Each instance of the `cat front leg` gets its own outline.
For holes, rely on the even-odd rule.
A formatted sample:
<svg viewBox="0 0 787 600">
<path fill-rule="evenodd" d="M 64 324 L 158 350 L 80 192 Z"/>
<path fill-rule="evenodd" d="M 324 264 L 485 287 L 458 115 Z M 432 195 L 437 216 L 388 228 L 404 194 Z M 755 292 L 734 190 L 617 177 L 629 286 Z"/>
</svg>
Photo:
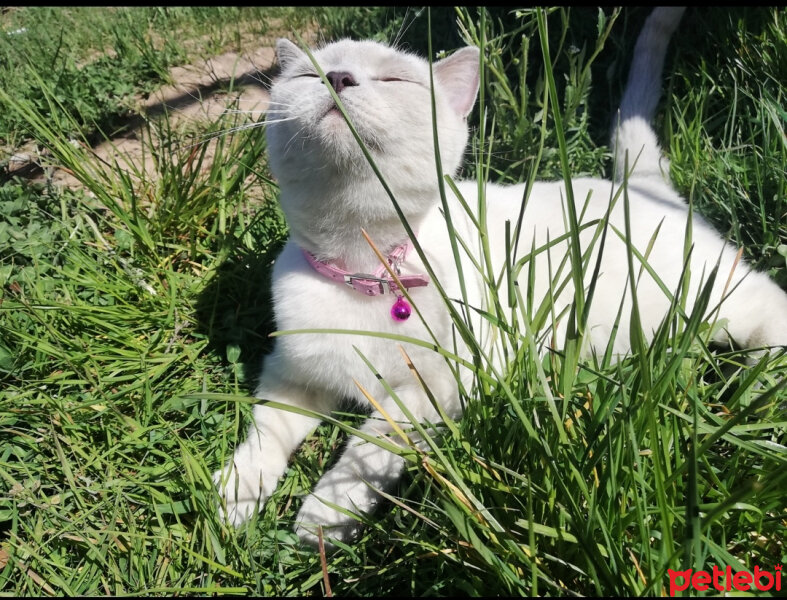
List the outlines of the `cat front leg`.
<svg viewBox="0 0 787 600">
<path fill-rule="evenodd" d="M 748 271 L 737 286 L 721 304 L 719 317 L 727 320 L 727 327 L 716 336 L 715 341 L 723 343 L 733 343 L 751 350 L 748 363 L 755 364 L 768 348 L 776 349 L 781 346 L 787 348 L 787 294 L 764 273 Z"/>
<path fill-rule="evenodd" d="M 290 456 L 300 443 L 319 423 L 318 419 L 264 404 L 257 404 L 253 410 L 253 421 L 244 442 L 238 446 L 231 460 L 212 477 L 220 495 L 219 508 L 224 520 L 235 526 L 240 525 L 256 511 L 272 493 L 285 470 Z M 326 394 L 311 389 L 307 390 L 295 384 L 280 379 L 272 369 L 270 374 L 264 374 L 256 393 L 261 399 L 274 401 L 291 406 L 325 414 L 333 408 L 333 404 Z"/>
<path fill-rule="evenodd" d="M 397 454 L 354 435 L 348 441 L 346 449 L 336 465 L 323 475 L 311 494 L 305 500 L 297 516 L 295 529 L 301 541 L 316 547 L 318 527 L 322 527 L 324 537 L 347 541 L 356 537 L 362 526 L 359 521 L 332 506 L 336 506 L 352 513 L 369 513 L 382 498 L 377 490 L 389 490 L 399 479 L 404 469 L 405 459 Z M 422 389 L 414 387 L 395 390 L 399 398 L 408 408 L 415 419 L 439 423 L 439 418 Z M 404 446 L 404 441 L 379 411 L 375 410 L 360 428 L 362 432 L 400 446 Z M 393 400 L 389 398 L 382 402 L 383 409 L 408 435 L 418 445 L 424 444 L 412 430 L 411 424 Z M 459 411 L 457 401 L 455 406 L 443 406 L 449 415 L 456 417 Z M 456 388 L 450 390 L 449 395 L 435 394 L 437 398 L 444 397 L 457 398 Z M 445 389 L 453 387 L 444 382 Z"/>
<path fill-rule="evenodd" d="M 380 499 L 377 489 L 389 489 L 400 477 L 404 467 L 404 459 L 394 453 L 353 435 L 348 441 L 347 447 L 337 464 L 322 477 L 311 494 L 307 496 L 298 514 L 295 530 L 302 541 L 313 546 L 317 546 L 317 529 L 321 526 L 325 537 L 346 541 L 356 537 L 362 526 L 357 520 L 330 506 L 332 504 L 355 513 L 371 511 Z M 378 437 L 385 436 L 389 442 L 402 443 L 379 412 L 375 411 L 360 428 L 362 432 Z"/>
</svg>

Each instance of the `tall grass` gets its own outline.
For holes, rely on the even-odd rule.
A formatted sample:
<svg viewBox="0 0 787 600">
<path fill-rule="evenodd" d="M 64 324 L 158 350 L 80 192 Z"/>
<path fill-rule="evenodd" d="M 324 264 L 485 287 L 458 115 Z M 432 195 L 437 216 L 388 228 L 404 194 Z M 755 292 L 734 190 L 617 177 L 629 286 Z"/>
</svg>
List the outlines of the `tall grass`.
<svg viewBox="0 0 787 600">
<path fill-rule="evenodd" d="M 588 364 L 579 363 L 586 314 L 594 284 L 585 292 L 582 285 L 592 247 L 579 248 L 578 219 L 569 197 L 568 273 L 556 275 L 551 289 L 558 290 L 570 279 L 581 282 L 570 313 L 566 346 L 544 358 L 531 337 L 549 323 L 549 298 L 533 300 L 533 289 L 517 290 L 515 298 L 497 299 L 496 274 L 488 273 L 490 306 L 509 309 L 487 314 L 487 323 L 515 359 L 507 376 L 496 373 L 485 348 L 474 346 L 477 381 L 463 421 L 430 434 L 415 422 L 411 424 L 434 452 L 430 458 L 402 455 L 423 466 L 417 471 L 435 487 L 438 503 L 416 504 L 412 511 L 439 534 L 426 540 L 411 539 L 408 545 L 420 545 L 427 556 L 437 546 L 435 539 L 450 540 L 450 550 L 439 557 L 456 568 L 453 585 L 469 593 L 537 594 L 665 594 L 668 569 L 727 567 L 753 569 L 755 563 L 776 566 L 784 504 L 784 412 L 783 352 L 747 371 L 736 353 L 712 353 L 706 344 L 718 323 L 704 321 L 716 273 L 711 271 L 687 315 L 685 285 L 678 290 L 662 325 L 648 345 L 637 319 L 636 289 L 632 287 L 634 313 L 618 317 L 631 326 L 634 357 L 613 363 L 611 349 Z M 552 110 L 558 164 L 566 181 L 572 174 L 557 87 L 553 76 L 545 13 L 532 12 L 544 59 L 544 111 Z M 629 246 L 630 281 L 648 267 L 646 258 Z M 473 44 L 489 49 L 483 17 L 470 34 Z M 459 310 L 454 310 L 456 333 L 473 341 Z M 476 173 L 481 178 L 492 157 L 482 151 L 477 157 Z M 512 281 L 531 262 L 508 260 Z M 602 12 L 599 18 L 599 45 L 610 32 Z M 483 225 L 483 198 L 470 214 Z M 614 201 L 628 203 L 625 181 Z M 746 552 L 735 557 L 729 549 L 746 545 Z M 768 540 L 764 549 L 751 542 L 751 537 Z M 481 224 L 476 234 L 482 242 L 488 235 Z M 471 247 L 474 240 L 457 240 L 456 246 Z M 735 369 L 726 374 L 718 369 L 719 362 Z M 740 527 L 747 522 L 749 542 Z M 458 301 L 445 298 L 448 310 Z M 441 354 L 452 356 L 451 348 L 441 348 Z M 627 232 L 613 232 L 629 241 Z"/>
<path fill-rule="evenodd" d="M 408 472 L 383 509 L 362 518 L 367 525 L 360 539 L 325 557 L 299 546 L 290 528 L 301 499 L 322 473 L 360 417 L 339 412 L 308 439 L 261 513 L 237 531 L 220 523 L 210 475 L 233 449 L 250 418 L 252 380 L 273 326 L 267 282 L 271 262 L 286 233 L 265 168 L 260 127 L 213 135 L 245 123 L 231 112 L 186 139 L 164 119 L 147 127 L 147 151 L 156 159 L 153 177 L 136 163 L 96 164 L 84 147 L 67 142 L 66 131 L 80 130 L 45 79 L 37 79 L 46 109 L 0 90 L 0 101 L 51 154 L 53 163 L 73 171 L 83 189 L 31 188 L 18 179 L 0 187 L 0 382 L 0 591 L 14 595 L 51 594 L 201 593 L 318 594 L 327 582 L 336 594 L 606 594 L 657 595 L 665 593 L 666 568 L 771 568 L 784 560 L 785 478 L 785 357 L 778 352 L 749 367 L 738 353 L 707 348 L 713 323 L 703 322 L 710 279 L 689 314 L 681 290 L 651 345 L 633 338 L 641 352 L 615 363 L 611 351 L 582 362 L 583 310 L 593 299 L 578 293 L 566 347 L 544 355 L 534 335 L 555 319 L 549 299 L 534 298 L 532 289 L 517 289 L 504 299 L 491 287 L 484 327 L 493 329 L 511 364 L 505 373 L 492 370 L 489 350 L 476 344 L 463 316 L 470 308 L 446 298 L 458 331 L 472 346 L 475 383 L 463 392 L 467 408 L 461 422 L 407 424 L 426 440 L 427 451 L 407 447 Z M 485 49 L 484 84 L 466 171 L 475 177 L 505 180 L 603 172 L 606 148 L 594 133 L 609 127 L 593 120 L 604 104 L 603 73 L 626 68 L 623 48 L 630 47 L 644 12 L 555 10 L 494 13 L 459 10 L 455 33 Z M 678 185 L 698 204 L 725 207 L 744 189 L 773 248 L 787 241 L 769 194 L 786 162 L 776 134 L 784 124 L 776 107 L 784 89 L 759 77 L 784 45 L 784 12 L 768 11 L 764 33 L 754 34 L 733 18 L 739 47 L 762 52 L 733 88 L 752 108 L 723 114 L 723 129 L 701 109 L 718 90 L 719 71 L 685 62 L 686 41 L 679 40 L 660 133 L 665 135 Z M 553 289 L 595 267 L 577 240 L 581 219 L 568 217 L 573 247 L 567 257 L 553 255 Z M 484 243 L 483 201 L 467 209 L 478 218 L 478 239 L 455 241 L 457 253 Z M 696 19 L 727 32 L 727 18 L 688 13 L 688 28 Z M 532 261 L 510 259 L 502 276 L 512 279 Z M 634 281 L 648 260 L 631 250 L 629 266 Z M 751 167 L 736 144 L 745 139 L 759 160 Z M 701 85 L 675 83 L 696 67 L 703 75 Z M 719 164 L 707 151 L 711 143 L 725 144 Z M 628 235 L 598 225 L 596 244 L 606 235 Z M 709 161 L 731 168 L 702 170 Z M 628 202 L 624 185 L 614 201 Z M 733 209 L 749 215 L 750 202 Z M 636 316 L 620 314 L 621 325 Z M 477 266 L 491 280 L 486 263 Z"/>
<path fill-rule="evenodd" d="M 128 116 L 138 112 L 137 96 L 146 95 L 169 81 L 169 67 L 189 61 L 196 54 L 205 53 L 212 57 L 230 48 L 241 50 L 244 35 L 265 35 L 271 25 L 302 27 L 308 19 L 308 12 L 287 9 L 223 7 L 108 7 L 101 12 L 89 7 L 32 7 L 6 8 L 0 18 L 0 85 L 9 95 L 34 107 L 52 120 L 65 135 L 86 135 L 94 140 L 113 133 L 124 126 Z M 0 115 L 0 143 L 11 148 L 31 134 L 25 119 L 13 111 L 4 110 Z M 50 112 L 45 89 L 51 89 L 60 109 Z M 40 86 L 30 72 L 46 78 L 47 88 Z M 199 46 L 183 43 L 184 39 L 198 38 Z"/>
</svg>

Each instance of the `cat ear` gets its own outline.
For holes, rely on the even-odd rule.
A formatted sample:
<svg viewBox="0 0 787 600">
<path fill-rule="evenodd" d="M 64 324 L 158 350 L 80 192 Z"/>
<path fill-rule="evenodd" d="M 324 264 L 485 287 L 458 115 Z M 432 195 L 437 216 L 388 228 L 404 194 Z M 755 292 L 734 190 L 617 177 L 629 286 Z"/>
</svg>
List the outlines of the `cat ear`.
<svg viewBox="0 0 787 600">
<path fill-rule="evenodd" d="M 280 66 L 284 69 L 291 63 L 300 60 L 304 60 L 308 61 L 307 55 L 294 43 L 284 38 L 279 38 L 276 43 L 276 53 Z"/>
<path fill-rule="evenodd" d="M 459 50 L 450 56 L 433 64 L 433 73 L 440 86 L 447 94 L 449 103 L 460 116 L 465 117 L 470 113 L 474 104 L 479 87 L 479 48 L 472 46 L 468 46 Z"/>
</svg>

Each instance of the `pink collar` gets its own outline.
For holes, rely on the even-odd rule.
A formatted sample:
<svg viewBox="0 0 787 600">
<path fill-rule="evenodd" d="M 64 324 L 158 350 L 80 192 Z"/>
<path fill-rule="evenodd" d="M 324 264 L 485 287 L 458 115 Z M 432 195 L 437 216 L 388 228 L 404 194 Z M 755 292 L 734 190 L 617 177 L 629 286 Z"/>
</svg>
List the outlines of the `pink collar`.
<svg viewBox="0 0 787 600">
<path fill-rule="evenodd" d="M 388 277 L 386 268 L 381 265 L 373 274 L 353 273 L 340 269 L 330 264 L 318 261 L 314 255 L 302 248 L 303 254 L 308 262 L 318 273 L 334 281 L 347 285 L 357 291 L 369 296 L 391 293 L 397 294 L 398 286 L 392 278 Z M 399 267 L 409 251 L 409 242 L 405 242 L 394 249 L 387 257 L 389 264 L 397 275 L 401 283 L 406 289 L 428 285 L 429 281 L 428 276 L 422 274 L 414 275 L 399 275 Z"/>
</svg>

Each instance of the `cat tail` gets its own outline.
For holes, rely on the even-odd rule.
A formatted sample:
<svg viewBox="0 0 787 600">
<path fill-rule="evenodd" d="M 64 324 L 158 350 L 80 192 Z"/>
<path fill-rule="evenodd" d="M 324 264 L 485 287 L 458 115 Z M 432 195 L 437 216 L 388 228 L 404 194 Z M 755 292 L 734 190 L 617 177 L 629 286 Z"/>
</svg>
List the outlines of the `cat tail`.
<svg viewBox="0 0 787 600">
<path fill-rule="evenodd" d="M 656 7 L 648 17 L 636 42 L 628 80 L 620 106 L 617 120 L 613 125 L 611 145 L 615 159 L 615 179 L 621 181 L 626 171 L 628 178 L 651 177 L 655 176 L 668 179 L 669 165 L 660 148 L 652 124 L 661 93 L 663 66 L 667 48 L 672 34 L 681 20 L 685 7 Z"/>
</svg>

